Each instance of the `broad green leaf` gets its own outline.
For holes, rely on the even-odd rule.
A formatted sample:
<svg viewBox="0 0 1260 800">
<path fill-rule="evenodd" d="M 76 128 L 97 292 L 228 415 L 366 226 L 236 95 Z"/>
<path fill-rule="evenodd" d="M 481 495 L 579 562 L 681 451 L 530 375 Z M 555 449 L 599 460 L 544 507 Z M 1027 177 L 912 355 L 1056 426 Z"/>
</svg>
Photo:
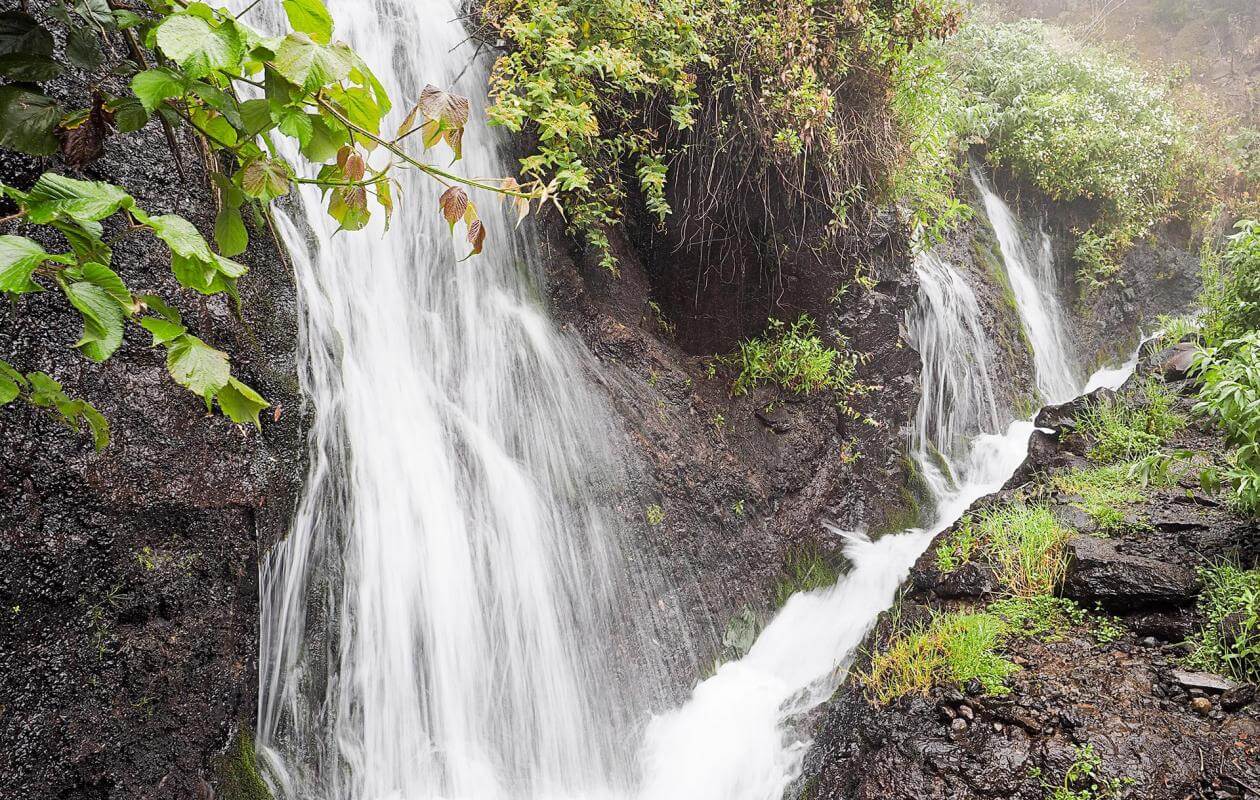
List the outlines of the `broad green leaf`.
<svg viewBox="0 0 1260 800">
<path fill-rule="evenodd" d="M 76 27 L 71 28 L 67 38 L 66 49 L 66 57 L 73 64 L 81 69 L 92 70 L 100 66 L 104 61 L 100 40 L 97 32 L 87 27 Z"/>
<path fill-rule="evenodd" d="M 370 91 L 361 87 L 352 87 L 344 90 L 335 86 L 326 90 L 330 100 L 337 105 L 347 119 L 352 123 L 374 134 L 379 134 L 382 113 Z"/>
<path fill-rule="evenodd" d="M 181 285 L 208 295 L 217 293 L 224 290 L 225 286 L 218 280 L 219 274 L 213 263 L 209 261 L 186 257 L 175 254 L 172 258 L 172 272 Z"/>
<path fill-rule="evenodd" d="M 352 53 L 355 68 L 351 71 L 350 79 L 361 85 L 369 87 L 373 93 L 376 104 L 379 108 L 382 117 L 391 110 L 392 104 L 387 92 L 365 61 L 356 53 Z"/>
<path fill-rule="evenodd" d="M 290 82 L 309 91 L 315 91 L 328 84 L 340 81 L 347 78 L 353 66 L 348 49 L 340 45 L 325 46 L 317 43 L 303 33 L 290 33 L 283 40 L 277 50 L 274 65 L 277 72 Z"/>
<path fill-rule="evenodd" d="M 177 214 L 151 216 L 144 215 L 141 221 L 152 229 L 157 237 L 166 243 L 175 255 L 208 263 L 213 261 L 214 256 L 205 240 L 192 223 Z"/>
<path fill-rule="evenodd" d="M 42 291 L 42 287 L 32 280 L 33 273 L 48 257 L 46 251 L 37 243 L 25 237 L 9 235 L 2 235 L 0 239 L 0 292 L 23 293 Z"/>
<path fill-rule="evenodd" d="M 134 207 L 134 199 L 120 187 L 104 182 L 78 180 L 47 171 L 37 181 L 28 194 L 27 201 L 28 217 L 32 222 L 45 223 L 60 215 L 81 222 L 96 222 L 110 216 L 120 209 Z"/>
<path fill-rule="evenodd" d="M 218 113 L 201 108 L 194 108 L 190 115 L 195 126 L 214 143 L 220 146 L 233 147 L 238 144 L 239 139 L 237 130 L 228 119 Z"/>
<path fill-rule="evenodd" d="M 239 108 L 243 131 L 250 136 L 254 136 L 271 128 L 273 121 L 269 100 L 260 98 L 244 101 Z"/>
<path fill-rule="evenodd" d="M 287 163 L 279 159 L 261 158 L 247 162 L 236 175 L 236 181 L 245 194 L 266 203 L 288 193 L 290 170 Z"/>
<path fill-rule="evenodd" d="M 334 120 L 329 120 L 312 114 L 309 118 L 312 124 L 312 133 L 309 141 L 302 146 L 301 154 L 313 163 L 321 163 L 326 162 L 335 157 L 339 149 L 350 141 L 349 132 L 343 125 Z"/>
<path fill-rule="evenodd" d="M 67 4 L 85 20 L 98 26 L 109 26 L 114 24 L 114 16 L 108 0 L 76 0 Z"/>
<path fill-rule="evenodd" d="M 62 66 L 50 56 L 22 53 L 0 54 L 0 76 L 16 81 L 41 82 L 51 80 L 59 76 L 62 71 Z"/>
<path fill-rule="evenodd" d="M 165 344 L 187 333 L 186 327 L 179 323 L 158 317 L 145 317 L 140 320 L 140 324 L 153 335 L 153 345 Z"/>
<path fill-rule="evenodd" d="M 131 88 L 147 112 L 152 113 L 164 100 L 182 96 L 186 90 L 186 83 L 178 74 L 168 68 L 154 68 L 137 73 L 131 80 Z"/>
<path fill-rule="evenodd" d="M 0 146 L 31 155 L 47 156 L 57 152 L 59 145 L 54 132 L 64 112 L 56 102 L 47 96 L 10 85 L 0 87 Z"/>
<path fill-rule="evenodd" d="M 293 29 L 309 35 L 312 40 L 322 44 L 330 43 L 333 27 L 333 20 L 322 0 L 284 0 L 283 5 L 287 17 Z"/>
<path fill-rule="evenodd" d="M 216 398 L 223 413 L 236 423 L 252 422 L 256 427 L 260 427 L 259 414 L 262 410 L 271 406 L 260 395 L 247 385 L 233 377 L 229 377 L 227 385 L 218 391 Z"/>
<path fill-rule="evenodd" d="M 287 107 L 280 111 L 278 127 L 281 132 L 298 140 L 299 144 L 304 147 L 310 142 L 313 132 L 313 126 L 311 120 L 306 113 L 299 109 Z"/>
<path fill-rule="evenodd" d="M 49 56 L 53 55 L 54 42 L 51 34 L 29 15 L 20 11 L 12 10 L 0 13 L 0 56 L 19 53 L 23 54 Z"/>
<path fill-rule="evenodd" d="M 121 345 L 125 315 L 118 303 L 106 290 L 93 283 L 81 281 L 65 286 L 65 293 L 70 302 L 81 314 L 84 325 L 83 335 L 75 345 L 91 360 L 99 362 L 105 361 Z"/>
<path fill-rule="evenodd" d="M 186 334 L 169 343 L 167 363 L 169 372 L 177 382 L 209 401 L 220 390 L 227 385 L 230 375 L 228 356 L 223 352 L 213 348 L 192 334 Z"/>
<path fill-rule="evenodd" d="M 156 29 L 156 44 L 170 58 L 179 64 L 190 77 L 196 78 L 203 77 L 217 70 L 236 70 L 243 55 L 240 41 L 233 29 L 213 26 L 200 16 L 185 12 L 172 14 L 160 23 Z"/>
<path fill-rule="evenodd" d="M 64 403 L 67 399 L 62 390 L 61 384 L 42 372 L 32 372 L 25 375 L 31 389 L 28 399 L 31 404 L 40 407 L 56 407 L 60 401 Z"/>
<path fill-rule="evenodd" d="M 110 263 L 112 259 L 112 251 L 101 238 L 101 227 L 99 223 L 89 221 L 85 222 L 69 221 L 57 219 L 50 224 L 68 240 L 74 254 L 79 262 L 94 261 L 101 263 Z"/>
<path fill-rule="evenodd" d="M 119 276 L 113 270 L 106 266 L 95 262 L 88 262 L 80 269 L 83 279 L 101 288 L 119 303 L 127 314 L 134 313 L 136 304 L 131 294 Z"/>
<path fill-rule="evenodd" d="M 214 236 L 219 252 L 225 256 L 235 256 L 245 251 L 248 245 L 248 235 L 238 207 L 224 205 L 219 211 L 216 220 Z"/>
<path fill-rule="evenodd" d="M 0 372 L 0 406 L 6 405 L 18 397 L 20 390 L 19 384 L 6 374 Z"/>
<path fill-rule="evenodd" d="M 234 97 L 205 81 L 194 81 L 189 85 L 190 91 L 209 108 L 218 112 L 235 128 L 244 128 L 244 123 L 240 113 L 239 105 Z"/>
<path fill-rule="evenodd" d="M 133 97 L 117 98 L 106 106 L 114 116 L 114 123 L 120 133 L 129 133 L 142 129 L 149 119 L 150 113 L 138 99 Z"/>
</svg>

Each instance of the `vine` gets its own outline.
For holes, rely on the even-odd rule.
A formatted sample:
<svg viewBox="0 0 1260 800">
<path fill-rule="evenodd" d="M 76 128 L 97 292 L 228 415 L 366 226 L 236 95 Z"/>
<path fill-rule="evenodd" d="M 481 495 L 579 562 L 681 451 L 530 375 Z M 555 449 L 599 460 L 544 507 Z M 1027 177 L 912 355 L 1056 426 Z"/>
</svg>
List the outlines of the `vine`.
<svg viewBox="0 0 1260 800">
<path fill-rule="evenodd" d="M 470 256 L 483 251 L 486 233 L 467 188 L 492 191 L 515 203 L 521 216 L 553 191 L 536 181 L 523 187 L 514 179 L 469 179 L 419 159 L 402 146 L 415 135 L 423 152 L 444 144 L 458 161 L 469 110 L 468 99 L 428 85 L 392 136 L 382 132 L 393 102 L 364 60 L 347 45 L 333 40 L 333 19 L 321 0 L 284 0 L 290 30 L 273 38 L 259 34 L 231 12 L 199 2 L 148 0 L 143 10 L 122 7 L 113 0 L 65 0 L 51 4 L 43 14 L 64 29 L 64 58 L 58 59 L 52 32 L 31 14 L 18 10 L 0 12 L 0 75 L 11 82 L 0 87 L 0 147 L 39 157 L 58 155 L 69 167 L 81 167 L 100 157 L 107 137 L 137 131 L 156 119 L 175 150 L 174 128 L 190 127 L 211 150 L 218 207 L 212 247 L 191 222 L 175 214 L 149 215 L 123 187 L 45 172 L 28 191 L 0 184 L 0 190 L 18 209 L 10 218 L 58 234 L 67 246 L 51 250 L 27 236 L 0 235 L 0 293 L 15 296 L 56 288 L 82 317 L 83 333 L 76 346 L 88 360 L 103 362 L 119 347 L 126 323 L 141 325 L 166 352 L 171 377 L 236 422 L 257 422 L 268 401 L 231 374 L 229 356 L 196 337 L 161 296 L 133 294 L 111 264 L 111 249 L 101 222 L 121 219 L 123 236 L 145 231 L 170 249 L 172 273 L 182 286 L 205 295 L 227 294 L 239 304 L 236 282 L 248 269 L 234 260 L 250 243 L 243 210 L 262 221 L 270 203 L 303 183 L 322 189 L 328 214 L 346 231 L 363 229 L 378 210 L 387 229 L 394 206 L 395 170 L 418 169 L 443 188 L 438 210 L 452 227 L 462 222 Z M 43 372 L 23 373 L 0 361 L 0 406 L 21 398 L 35 406 L 54 408 L 71 428 L 90 427 L 98 449 L 108 443 L 108 424 L 86 401 L 69 399 Z M 67 110 L 38 86 L 74 68 L 96 76 L 119 45 L 127 54 L 113 71 L 128 79 L 126 90 L 116 94 L 94 82 L 89 108 Z M 302 174 L 279 150 L 281 136 L 294 141 L 305 164 L 319 167 L 313 175 Z"/>
</svg>

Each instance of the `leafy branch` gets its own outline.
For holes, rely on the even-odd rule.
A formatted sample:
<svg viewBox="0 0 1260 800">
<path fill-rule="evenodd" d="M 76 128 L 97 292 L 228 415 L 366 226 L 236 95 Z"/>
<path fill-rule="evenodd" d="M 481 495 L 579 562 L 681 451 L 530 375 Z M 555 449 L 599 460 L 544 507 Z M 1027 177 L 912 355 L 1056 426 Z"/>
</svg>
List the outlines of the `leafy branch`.
<svg viewBox="0 0 1260 800">
<path fill-rule="evenodd" d="M 231 374 L 229 357 L 190 333 L 175 310 L 159 296 L 133 294 L 113 267 L 102 221 L 122 219 L 121 237 L 147 231 L 169 247 L 173 274 L 182 286 L 206 295 L 225 293 L 240 303 L 235 283 L 248 269 L 232 259 L 249 248 L 245 211 L 261 226 L 269 204 L 299 184 L 321 187 L 327 211 L 344 231 L 364 229 L 378 209 L 387 228 L 394 209 L 395 169 L 416 169 L 443 188 L 439 211 L 452 227 L 462 222 L 472 255 L 482 252 L 487 232 L 466 189 L 490 190 L 512 203 L 522 218 L 534 200 L 545 201 L 553 191 L 536 181 L 523 187 L 514 179 L 467 179 L 404 150 L 402 142 L 418 139 L 423 152 L 444 144 L 458 162 L 470 108 L 468 99 L 427 85 L 392 137 L 381 134 L 392 100 L 363 59 L 344 43 L 333 41 L 333 21 L 322 0 L 284 0 L 290 32 L 266 38 L 237 16 L 199 1 L 147 0 L 144 13 L 113 7 L 108 0 L 59 0 L 45 10 L 47 17 L 65 28 L 63 55 L 57 58 L 54 35 L 36 18 L 20 10 L 0 12 L 0 76 L 11 82 L 0 86 L 0 147 L 36 156 L 59 155 L 69 167 L 81 167 L 101 156 L 106 138 L 139 130 L 156 118 L 174 149 L 174 129 L 187 125 L 215 155 L 211 176 L 218 200 L 212 247 L 191 222 L 175 214 L 149 215 L 123 187 L 46 172 L 29 191 L 0 185 L 19 212 L 6 218 L 56 230 L 69 247 L 54 253 L 27 236 L 0 235 L 0 294 L 15 296 L 54 288 L 82 317 L 83 334 L 75 346 L 90 360 L 103 362 L 120 346 L 126 324 L 140 325 L 166 350 L 170 376 L 234 421 L 255 423 L 268 402 Z M 85 402 L 65 397 L 43 373 L 23 374 L 5 363 L 0 370 L 0 406 L 19 399 L 56 409 L 71 428 L 91 427 L 99 447 L 109 440 L 105 419 Z M 91 106 L 68 111 L 37 86 L 71 69 L 102 76 L 113 37 L 122 37 L 129 55 L 110 71 L 124 78 L 127 89 L 117 95 L 98 83 L 90 86 Z M 294 141 L 306 168 L 300 172 L 276 146 L 281 137 Z"/>
</svg>

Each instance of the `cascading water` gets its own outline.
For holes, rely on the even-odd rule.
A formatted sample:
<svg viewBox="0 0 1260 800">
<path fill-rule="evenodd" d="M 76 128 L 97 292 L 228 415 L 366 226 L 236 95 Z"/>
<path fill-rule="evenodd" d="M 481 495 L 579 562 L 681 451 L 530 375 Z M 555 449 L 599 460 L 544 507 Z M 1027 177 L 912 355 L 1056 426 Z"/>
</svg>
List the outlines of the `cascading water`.
<svg viewBox="0 0 1260 800">
<path fill-rule="evenodd" d="M 1040 224 L 1034 234 L 1027 231 L 993 187 L 992 182 L 979 167 L 972 166 L 971 178 L 983 202 L 985 213 L 998 241 L 1006 271 L 1025 331 L 1031 346 L 1037 387 L 1046 403 L 1059 404 L 1073 398 L 1081 388 L 1082 380 L 1068 332 L 1067 319 L 1060 300 L 1061 277 L 1055 261 L 1050 237 Z"/>
<path fill-rule="evenodd" d="M 277 796 L 286 800 L 775 800 L 798 773 L 808 741 L 791 723 L 831 694 L 849 658 L 927 543 L 976 497 L 1000 485 L 1021 460 L 1030 425 L 1023 421 L 997 433 L 1009 410 L 998 408 L 985 366 L 987 347 L 975 298 L 951 266 L 928 255 L 917 265 L 924 291 L 907 324 L 924 359 L 923 392 L 912 449 L 937 497 L 933 524 L 873 541 L 847 533 L 852 570 L 836 587 L 791 598 L 743 659 L 725 664 L 684 705 L 638 725 L 666 691 L 650 656 L 627 670 L 610 643 L 639 656 L 651 651 L 655 591 L 640 567 L 632 585 L 617 536 L 602 512 L 617 463 L 602 421 L 607 413 L 584 387 L 585 351 L 553 331 L 535 296 L 539 277 L 532 244 L 513 233 L 506 215 L 482 206 L 490 243 L 487 254 L 460 265 L 424 177 L 402 173 L 403 202 L 388 236 L 336 236 L 314 190 L 303 194 L 279 227 L 293 258 L 305 310 L 303 387 L 316 406 L 308 484 L 291 535 L 273 549 L 263 569 L 258 746 Z M 487 72 L 466 41 L 454 0 L 343 0 L 331 3 L 341 36 L 372 57 L 395 97 L 414 97 L 429 80 L 472 96 L 476 113 Z M 1036 350 L 1037 382 L 1048 399 L 1062 399 L 1076 391 L 1049 272 L 1025 250 L 1009 208 L 990 207 L 1026 328 Z M 493 176 L 512 171 L 490 130 L 473 124 L 465 135 L 463 169 L 468 175 Z"/>
<path fill-rule="evenodd" d="M 997 405 L 985 362 L 990 348 L 974 293 L 954 268 L 930 252 L 917 259 L 920 294 L 906 322 L 910 338 L 923 359 L 921 395 L 910 450 L 934 498 L 934 519 L 929 525 L 870 541 L 864 534 L 831 530 L 849 540 L 845 552 L 853 566 L 848 574 L 832 588 L 793 596 L 762 632 L 745 658 L 722 665 L 714 676 L 698 685 L 687 705 L 652 720 L 643 751 L 645 783 L 639 800 L 778 800 L 798 774 L 810 740 L 794 723 L 834 693 L 855 651 L 934 535 L 955 522 L 976 499 L 1000 488 L 1024 459 L 1033 423 L 1017 419 L 999 434 L 1000 420 L 1014 415 Z M 1074 376 L 1053 280 L 1053 266 L 1038 259 L 1006 262 L 1022 320 L 1034 348 L 1037 384 L 1047 397 L 1064 401 L 1084 388 Z M 1010 210 L 977 175 L 991 217 L 1010 259 L 1027 259 L 1029 251 Z M 1118 387 L 1131 372 L 1135 360 L 1120 368 L 1101 370 L 1089 384 Z"/>
<path fill-rule="evenodd" d="M 296 199 L 294 222 L 281 216 L 281 232 L 292 255 L 304 308 L 304 389 L 317 406 L 308 483 L 292 532 L 272 552 L 263 569 L 258 744 L 278 796 L 289 800 L 498 799 L 626 796 L 634 779 L 633 754 L 625 744 L 645 714 L 655 670 L 638 665 L 630 681 L 610 650 L 616 640 L 638 655 L 651 646 L 633 627 L 651 619 L 644 588 L 631 588 L 616 539 L 602 512 L 615 468 L 603 409 L 585 389 L 586 352 L 554 331 L 538 299 L 537 247 L 517 234 L 495 196 L 478 198 L 489 233 L 486 254 L 462 263 L 435 205 L 439 187 L 422 174 L 402 171 L 401 203 L 390 230 L 337 235 L 314 190 Z M 486 63 L 472 52 L 452 0 L 346 0 L 330 3 L 340 36 L 371 57 L 392 96 L 415 98 L 429 81 L 472 96 L 476 120 L 487 79 Z M 464 139 L 461 172 L 473 176 L 510 175 L 513 164 L 485 124 L 471 124 Z"/>
</svg>

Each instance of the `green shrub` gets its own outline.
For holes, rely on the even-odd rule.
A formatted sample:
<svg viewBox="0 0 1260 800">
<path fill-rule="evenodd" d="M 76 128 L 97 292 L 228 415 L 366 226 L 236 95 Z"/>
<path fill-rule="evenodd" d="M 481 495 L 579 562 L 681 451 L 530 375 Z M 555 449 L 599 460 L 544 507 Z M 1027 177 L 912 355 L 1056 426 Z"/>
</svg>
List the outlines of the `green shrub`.
<svg viewBox="0 0 1260 800">
<path fill-rule="evenodd" d="M 848 386 L 855 372 L 855 359 L 851 355 L 827 346 L 817 332 L 815 322 L 808 315 L 803 315 L 789 326 L 779 320 L 771 319 L 766 335 L 741 342 L 738 353 L 716 359 L 719 363 L 739 370 L 730 392 L 736 396 L 746 395 L 755 386 L 770 383 L 797 394 L 806 394 L 826 389 L 841 390 Z"/>
<path fill-rule="evenodd" d="M 1191 128 L 1176 114 L 1166 90 L 1132 64 L 1101 50 L 1074 42 L 1067 34 L 1032 20 L 998 25 L 981 21 L 966 26 L 946 47 L 951 72 L 960 82 L 968 112 L 968 138 L 984 142 L 989 162 L 1010 168 L 1057 201 L 1085 200 L 1097 205 L 1098 221 L 1080 233 L 1077 255 L 1079 277 L 1091 285 L 1104 285 L 1115 275 L 1121 253 L 1158 222 L 1170 216 L 1183 179 L 1192 170 L 1195 157 Z"/>
<path fill-rule="evenodd" d="M 1133 779 L 1105 778 L 1099 772 L 1103 761 L 1090 743 L 1075 749 L 1074 762 L 1067 768 L 1062 782 L 1056 785 L 1046 784 L 1045 788 L 1049 791 L 1048 800 L 1117 800 L 1125 795 L 1125 790 L 1133 783 Z"/>
<path fill-rule="evenodd" d="M 1070 534 L 1044 506 L 1015 504 L 985 510 L 978 515 L 965 517 L 951 534 L 938 544 L 936 555 L 938 567 L 954 569 L 963 562 L 982 556 L 994 569 L 1004 590 L 1014 597 L 1030 597 L 1053 594 L 1061 581 L 1066 567 L 1065 543 Z"/>
<path fill-rule="evenodd" d="M 1160 381 L 1152 376 L 1140 392 L 1118 398 L 1104 398 L 1090 405 L 1076 416 L 1076 431 L 1093 442 L 1087 454 L 1091 460 L 1104 463 L 1137 459 L 1157 451 L 1168 438 L 1183 428 L 1186 421 L 1184 416 L 1174 411 L 1176 396 Z"/>
<path fill-rule="evenodd" d="M 1260 682 L 1260 569 L 1243 570 L 1238 565 L 1226 563 L 1199 570 L 1205 587 L 1200 595 L 1198 608 L 1204 619 L 1204 627 L 1193 640 L 1196 647 L 1189 660 L 1193 666 L 1223 673 L 1241 681 Z"/>
<path fill-rule="evenodd" d="M 751 192 L 766 194 L 766 210 L 785 197 L 770 197 L 770 184 L 831 209 L 836 225 L 843 226 L 848 207 L 860 199 L 873 199 L 901 154 L 896 128 L 890 122 L 886 82 L 917 42 L 953 31 L 959 18 L 951 0 L 887 0 L 879 3 L 821 0 L 488 0 L 480 12 L 482 20 L 510 45 L 494 69 L 490 118 L 512 130 L 529 129 L 537 134 L 537 149 L 521 161 L 524 174 L 555 185 L 568 220 L 604 257 L 605 266 L 615 267 L 605 228 L 620 220 L 631 174 L 649 212 L 661 219 L 671 211 L 665 195 L 668 157 L 684 148 L 703 151 L 695 160 L 704 173 L 704 198 L 687 212 L 687 222 L 741 213 Z M 711 169 L 718 162 L 730 162 L 732 170 Z"/>
<path fill-rule="evenodd" d="M 1241 509 L 1250 513 L 1260 513 L 1260 331 L 1252 331 L 1237 339 L 1227 340 L 1219 348 L 1211 347 L 1199 351 L 1197 373 L 1202 381 L 1199 398 L 1194 410 L 1215 420 L 1225 432 L 1227 442 L 1234 447 L 1227 455 L 1222 477 L 1233 488 L 1235 501 Z"/>
<path fill-rule="evenodd" d="M 986 693 L 999 695 L 1010 692 L 1004 681 L 1019 668 L 997 652 L 1009 627 L 998 615 L 983 613 L 945 613 L 935 615 L 929 623 L 899 634 L 884 651 L 874 656 L 862 679 L 868 694 L 878 702 L 885 703 L 911 693 L 925 694 L 934 686 L 948 685 L 959 686 L 978 680 Z"/>
</svg>

